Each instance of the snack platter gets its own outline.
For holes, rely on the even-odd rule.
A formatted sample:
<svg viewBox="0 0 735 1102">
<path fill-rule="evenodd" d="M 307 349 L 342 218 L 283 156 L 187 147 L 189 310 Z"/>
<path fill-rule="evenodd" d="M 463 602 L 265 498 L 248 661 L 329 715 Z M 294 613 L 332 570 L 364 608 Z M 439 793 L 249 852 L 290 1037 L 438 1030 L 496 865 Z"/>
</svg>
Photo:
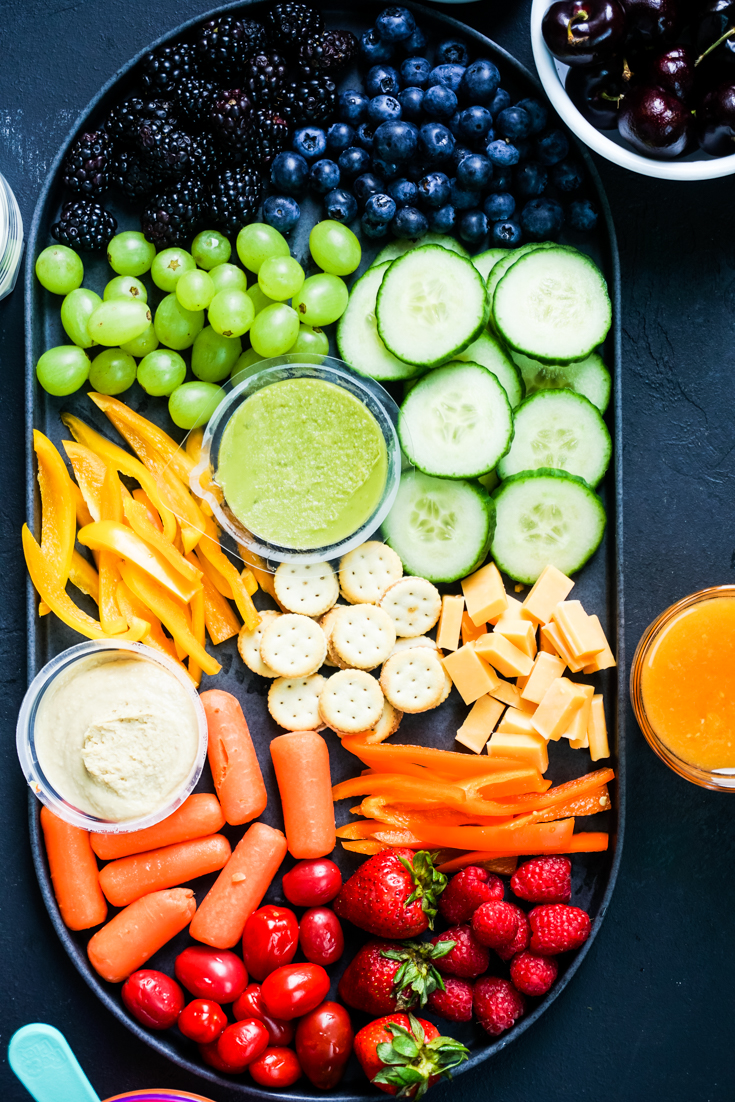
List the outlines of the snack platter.
<svg viewBox="0 0 735 1102">
<path fill-rule="evenodd" d="M 583 162 L 602 214 L 599 230 L 582 246 L 600 266 L 609 286 L 614 321 L 605 345 L 605 358 L 613 379 L 613 397 L 606 417 L 613 439 L 614 457 L 600 490 L 608 515 L 606 536 L 592 559 L 575 577 L 574 597 L 599 615 L 617 656 L 618 667 L 599 674 L 597 691 L 604 695 L 615 775 L 612 810 L 595 817 L 593 828 L 610 832 L 610 848 L 604 853 L 575 854 L 573 864 L 573 900 L 590 913 L 593 935 L 571 958 L 563 959 L 560 976 L 552 991 L 509 1032 L 493 1040 L 474 1023 L 452 1024 L 449 1032 L 469 1046 L 472 1055 L 458 1070 L 476 1066 L 526 1030 L 547 1008 L 578 968 L 607 908 L 620 861 L 624 816 L 625 768 L 622 722 L 625 692 L 619 672 L 626 668 L 623 651 L 622 514 L 621 472 L 619 275 L 615 235 L 606 200 L 590 157 L 580 145 L 575 156 Z M 59 166 L 73 137 L 123 93 L 132 69 L 151 45 L 110 80 L 79 119 L 51 167 L 31 225 L 26 276 L 26 407 L 28 516 L 37 532 L 40 506 L 31 439 L 34 428 L 45 434 L 58 448 L 67 435 L 59 416 L 62 411 L 78 416 L 103 434 L 112 435 L 108 421 L 82 391 L 62 399 L 50 397 L 36 383 L 35 366 L 43 350 L 63 341 L 57 310 L 34 276 L 33 260 L 48 242 L 50 225 L 58 216 L 61 193 Z M 63 924 L 53 892 L 40 827 L 40 802 L 29 796 L 29 816 L 34 860 L 44 900 L 64 949 L 100 1001 L 139 1038 L 190 1073 L 234 1091 L 268 1098 L 272 1093 L 244 1079 L 225 1077 L 199 1061 L 194 1047 L 175 1032 L 154 1033 L 140 1026 L 122 1006 L 117 985 L 107 984 L 92 970 L 86 953 L 87 933 L 73 933 Z M 214 677 L 203 677 L 201 689 L 218 688 L 234 694 L 242 704 L 264 776 L 270 802 L 260 820 L 280 830 L 283 826 L 278 791 L 268 748 L 279 729 L 266 709 L 269 682 L 249 671 L 238 657 L 237 638 L 216 647 L 222 671 Z M 415 5 L 409 5 L 431 38 L 460 34 L 477 53 L 495 60 L 511 93 L 538 94 L 538 83 L 511 55 L 460 22 Z M 452 748 L 454 733 L 466 717 L 466 707 L 455 691 L 437 710 L 406 717 L 392 742 Z M 53 616 L 38 617 L 36 592 L 28 582 L 28 654 L 29 678 L 62 650 L 80 639 Z M 173 429 L 163 401 L 147 396 L 137 385 L 124 397 L 130 407 L 180 439 L 185 434 Z M 329 1094 L 341 1100 L 376 1095 L 366 1082 L 353 1055 L 341 1084 Z M 556 743 L 549 772 L 554 785 L 579 775 L 581 764 L 574 750 Z M 326 731 L 333 785 L 354 775 L 358 762 Z M 357 21 L 348 9 L 324 8 L 326 26 L 346 27 L 360 34 L 382 5 L 365 5 L 364 17 Z M 307 233 L 319 215 L 309 200 L 302 205 L 302 222 L 291 238 L 292 254 L 308 256 Z M 153 958 L 152 966 L 172 975 L 174 958 L 190 940 L 182 932 Z M 347 925 L 345 958 L 330 970 L 333 998 L 342 970 L 366 936 Z M 346 879 L 360 865 L 361 858 L 338 847 L 332 855 Z M 288 1098 L 316 1097 L 320 1094 L 302 1078 L 295 1087 L 279 1093 Z M 365 271 L 381 247 L 363 237 L 362 261 L 356 277 Z M 263 902 L 284 904 L 279 872 Z M 197 901 L 202 899 L 216 877 L 211 875 L 196 881 Z M 263 4 L 235 4 L 221 10 L 246 11 L 256 17 Z M 257 608 L 273 608 L 273 602 L 260 590 L 254 597 Z M 195 791 L 213 791 L 207 766 Z M 350 820 L 344 803 L 337 806 L 337 826 Z M 186 25 L 170 31 L 158 43 L 181 36 Z M 458 585 L 439 585 L 440 593 L 458 593 Z M 233 842 L 240 836 L 240 829 L 223 828 Z M 95 264 L 105 264 L 96 260 L 86 268 L 94 281 Z M 350 69 L 339 82 L 350 85 Z M 331 340 L 330 354 L 339 355 Z M 294 863 L 288 856 L 283 871 Z"/>
</svg>

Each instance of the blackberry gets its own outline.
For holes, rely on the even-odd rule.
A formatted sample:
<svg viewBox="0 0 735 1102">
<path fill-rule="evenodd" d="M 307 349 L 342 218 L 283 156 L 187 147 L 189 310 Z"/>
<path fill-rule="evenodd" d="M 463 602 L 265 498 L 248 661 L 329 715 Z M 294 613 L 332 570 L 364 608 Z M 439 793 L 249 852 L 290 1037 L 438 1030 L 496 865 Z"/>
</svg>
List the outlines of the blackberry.
<svg viewBox="0 0 735 1102">
<path fill-rule="evenodd" d="M 238 88 L 223 92 L 215 101 L 210 114 L 210 121 L 211 129 L 221 141 L 229 147 L 239 151 L 245 150 L 247 142 L 247 134 L 252 114 L 252 104 L 247 95 Z"/>
<path fill-rule="evenodd" d="M 317 36 L 310 37 L 303 42 L 299 50 L 299 61 L 303 71 L 311 73 L 323 72 L 336 73 L 343 69 L 358 56 L 359 44 L 354 34 L 346 30 L 331 30 Z"/>
<path fill-rule="evenodd" d="M 208 216 L 208 198 L 206 186 L 198 177 L 191 177 L 180 181 L 151 199 L 141 215 L 141 226 L 146 239 L 160 248 L 184 244 L 191 239 Z"/>
<path fill-rule="evenodd" d="M 183 80 L 197 75 L 199 63 L 194 44 L 184 42 L 160 47 L 144 57 L 140 66 L 140 77 L 143 88 L 150 93 L 165 93 L 174 89 Z"/>
<path fill-rule="evenodd" d="M 203 128 L 208 122 L 210 112 L 218 92 L 217 86 L 212 82 L 202 79 L 195 78 L 182 81 L 175 91 L 175 106 L 178 113 L 191 129 L 198 130 Z"/>
<path fill-rule="evenodd" d="M 115 142 L 132 146 L 136 144 L 140 125 L 147 120 L 173 121 L 174 109 L 172 102 L 155 99 L 148 100 L 138 97 L 132 97 L 115 106 L 110 112 L 105 123 L 105 128 Z"/>
<path fill-rule="evenodd" d="M 245 166 L 239 168 L 226 170 L 215 177 L 210 186 L 209 200 L 211 216 L 214 222 L 221 226 L 229 233 L 237 233 L 252 217 L 261 201 L 263 186 L 259 177 L 253 169 Z"/>
<path fill-rule="evenodd" d="M 266 20 L 268 37 L 273 46 L 287 53 L 296 53 L 302 43 L 306 38 L 321 34 L 324 28 L 321 14 L 307 5 L 296 3 L 278 3 L 267 13 Z"/>
<path fill-rule="evenodd" d="M 212 135 L 205 134 L 194 138 L 193 173 L 205 180 L 229 167 L 236 167 L 243 163 L 244 155 L 231 149 L 224 148 Z"/>
<path fill-rule="evenodd" d="M 128 150 L 121 150 L 110 167 L 110 183 L 121 190 L 129 199 L 137 200 L 152 195 L 155 191 L 160 190 L 165 180 L 165 175 L 155 168 L 148 158 L 136 151 Z"/>
<path fill-rule="evenodd" d="M 105 130 L 100 130 L 83 133 L 73 145 L 62 167 L 64 184 L 73 192 L 90 195 L 97 194 L 107 189 L 109 185 L 109 170 L 113 145 L 113 140 Z"/>
<path fill-rule="evenodd" d="M 254 114 L 249 134 L 248 154 L 253 164 L 262 168 L 267 168 L 277 154 L 283 151 L 288 144 L 289 128 L 287 120 L 275 110 L 269 109 L 261 109 Z"/>
<path fill-rule="evenodd" d="M 178 124 L 157 119 L 143 121 L 138 132 L 138 147 L 157 170 L 172 177 L 185 175 L 192 171 L 195 151 L 194 140 L 191 136 L 178 128 Z"/>
<path fill-rule="evenodd" d="M 51 234 L 61 244 L 71 248 L 95 251 L 103 251 L 115 233 L 118 223 L 111 213 L 96 202 L 86 199 L 79 199 L 65 203 L 61 211 L 60 220 L 51 226 Z"/>
<path fill-rule="evenodd" d="M 278 94 L 287 79 L 287 69 L 285 61 L 276 53 L 259 53 L 249 59 L 245 64 L 240 83 L 241 87 L 250 97 L 252 101 L 257 107 L 264 108 L 271 107 L 275 103 Z"/>
<path fill-rule="evenodd" d="M 231 82 L 240 72 L 246 59 L 255 53 L 263 50 L 266 44 L 265 28 L 259 22 L 252 20 L 243 20 L 230 16 L 222 16 L 216 19 L 209 20 L 201 27 L 196 45 L 197 53 L 201 63 L 213 76 L 222 81 Z"/>
<path fill-rule="evenodd" d="M 307 78 L 295 81 L 286 86 L 279 98 L 278 109 L 291 124 L 298 125 L 305 123 L 318 123 L 328 120 L 336 111 L 337 98 L 335 83 L 328 77 L 320 75 L 317 77 Z"/>
</svg>

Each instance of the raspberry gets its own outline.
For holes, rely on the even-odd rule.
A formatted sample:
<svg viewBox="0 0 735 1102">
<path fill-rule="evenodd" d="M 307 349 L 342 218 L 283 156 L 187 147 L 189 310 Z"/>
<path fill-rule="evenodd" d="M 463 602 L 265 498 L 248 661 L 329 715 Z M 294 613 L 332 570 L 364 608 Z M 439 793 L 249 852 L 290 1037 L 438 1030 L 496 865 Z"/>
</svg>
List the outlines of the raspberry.
<svg viewBox="0 0 735 1102">
<path fill-rule="evenodd" d="M 515 895 L 527 901 L 535 903 L 567 903 L 571 898 L 571 861 L 566 857 L 558 856 L 535 857 L 523 863 L 511 878 L 511 888 Z"/>
<path fill-rule="evenodd" d="M 528 916 L 531 931 L 530 948 L 532 952 L 546 956 L 550 956 L 577 948 L 587 940 L 590 934 L 591 925 L 588 914 L 579 908 L 562 904 L 549 904 L 534 907 Z"/>
<path fill-rule="evenodd" d="M 496 949 L 497 955 L 504 961 L 508 961 L 516 954 L 528 948 L 531 932 L 526 913 L 519 907 L 513 903 L 508 905 L 515 907 L 518 919 L 518 931 L 512 942 L 503 947 Z"/>
<path fill-rule="evenodd" d="M 427 1008 L 439 1016 L 451 1021 L 471 1021 L 473 1013 L 473 993 L 472 985 L 466 980 L 448 975 L 444 981 L 445 990 L 436 989 L 428 997 Z"/>
<path fill-rule="evenodd" d="M 477 908 L 482 904 L 494 900 L 503 900 L 504 886 L 501 878 L 478 866 L 467 866 L 451 878 L 439 900 L 439 911 L 446 921 L 455 924 L 469 921 Z"/>
<path fill-rule="evenodd" d="M 513 904 L 495 900 L 482 904 L 475 912 L 472 919 L 472 929 L 476 938 L 481 944 L 495 949 L 502 948 L 509 945 L 517 935 L 519 924 L 519 920 L 516 908 Z"/>
<path fill-rule="evenodd" d="M 473 999 L 474 1013 L 483 1029 L 495 1037 L 510 1028 L 525 1012 L 525 1000 L 510 981 L 498 977 L 484 976 L 476 981 L 473 991 Z"/>
<path fill-rule="evenodd" d="M 487 970 L 489 963 L 489 954 L 488 949 L 479 943 L 468 925 L 459 925 L 451 928 L 432 939 L 433 945 L 442 940 L 453 940 L 455 944 L 448 954 L 435 962 L 437 970 L 443 974 L 454 975 L 465 978 L 474 978 Z"/>
<path fill-rule="evenodd" d="M 546 993 L 554 983 L 558 973 L 558 966 L 555 959 L 544 956 L 540 956 L 528 951 L 523 951 L 515 956 L 512 961 L 510 967 L 511 978 L 516 988 L 523 993 L 530 996 L 540 996 Z"/>
</svg>

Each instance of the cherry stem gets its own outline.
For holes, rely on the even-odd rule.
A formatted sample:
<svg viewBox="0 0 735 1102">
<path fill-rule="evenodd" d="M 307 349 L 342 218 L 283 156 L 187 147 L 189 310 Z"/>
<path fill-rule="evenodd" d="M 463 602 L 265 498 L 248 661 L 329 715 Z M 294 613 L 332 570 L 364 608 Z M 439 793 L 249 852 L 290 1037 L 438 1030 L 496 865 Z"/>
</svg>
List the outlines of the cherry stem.
<svg viewBox="0 0 735 1102">
<path fill-rule="evenodd" d="M 582 9 L 574 13 L 569 21 L 567 31 L 567 40 L 570 45 L 574 45 L 585 42 L 585 36 L 575 37 L 573 32 L 575 25 L 588 23 L 589 15 L 586 10 Z"/>
<path fill-rule="evenodd" d="M 695 67 L 699 65 L 707 56 L 724 42 L 735 34 L 735 27 L 732 27 L 722 35 L 703 52 L 695 61 Z"/>
</svg>

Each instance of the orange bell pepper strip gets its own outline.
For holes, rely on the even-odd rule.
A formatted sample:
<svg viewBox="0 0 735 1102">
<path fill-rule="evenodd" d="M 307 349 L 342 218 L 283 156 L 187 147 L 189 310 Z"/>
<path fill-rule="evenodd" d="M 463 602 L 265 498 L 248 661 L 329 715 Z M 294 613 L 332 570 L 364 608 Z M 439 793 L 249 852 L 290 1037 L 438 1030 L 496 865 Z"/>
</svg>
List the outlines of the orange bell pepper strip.
<svg viewBox="0 0 735 1102">
<path fill-rule="evenodd" d="M 274 580 L 274 574 L 269 571 L 265 560 L 254 552 L 238 543 L 237 547 L 238 553 L 243 561 L 249 568 L 261 589 L 276 599 Z"/>
<path fill-rule="evenodd" d="M 82 545 L 106 554 L 111 554 L 134 562 L 154 578 L 175 596 L 185 603 L 189 602 L 197 591 L 201 590 L 201 582 L 185 579 L 160 552 L 141 539 L 130 527 L 116 521 L 104 520 L 99 522 L 95 522 L 79 530 L 78 539 Z"/>
<path fill-rule="evenodd" d="M 163 526 L 158 513 L 145 492 L 142 488 L 137 488 L 132 491 L 132 496 L 134 500 L 144 506 L 149 521 L 159 532 L 163 532 Z"/>
<path fill-rule="evenodd" d="M 445 807 L 425 808 L 416 807 L 409 803 L 401 803 L 390 801 L 381 796 L 373 796 L 364 798 L 359 809 L 362 815 L 402 829 L 406 828 L 414 830 L 418 833 L 417 826 L 419 822 L 429 825 L 436 824 L 445 824 L 454 826 L 477 825 L 494 825 L 513 822 L 512 816 L 492 817 L 488 816 L 482 817 L 452 808 Z"/>
<path fill-rule="evenodd" d="M 177 550 L 175 546 L 169 542 L 158 528 L 150 521 L 148 511 L 144 505 L 131 497 L 123 503 L 125 517 L 134 533 L 167 561 L 177 573 L 196 586 L 200 586 L 202 572 Z"/>
<path fill-rule="evenodd" d="M 216 524 L 209 518 L 204 518 L 205 524 L 203 536 L 198 545 L 198 549 L 231 586 L 235 603 L 241 616 L 249 631 L 255 630 L 260 622 L 260 617 L 255 607 L 244 583 L 236 567 L 224 554 L 221 549 Z"/>
<path fill-rule="evenodd" d="M 99 575 L 95 569 L 78 551 L 74 550 L 69 577 L 71 583 L 84 594 L 90 596 L 99 605 Z"/>
<path fill-rule="evenodd" d="M 370 767 L 392 772 L 410 772 L 417 776 L 416 770 L 405 767 L 418 766 L 449 777 L 467 778 L 515 769 L 537 780 L 540 787 L 546 783 L 540 773 L 532 767 L 520 767 L 517 759 L 504 757 L 469 755 L 423 746 L 391 744 L 368 744 L 361 735 L 342 738 L 342 745 Z"/>
<path fill-rule="evenodd" d="M 592 791 L 558 805 L 533 812 L 523 818 L 530 822 L 546 822 L 571 816 L 587 816 L 603 812 L 610 809 L 611 803 L 607 786 L 606 784 Z"/>
<path fill-rule="evenodd" d="M 443 806 L 459 808 L 466 802 L 466 793 L 459 787 L 400 774 L 390 774 L 386 773 L 354 777 L 339 783 L 332 788 L 333 801 L 357 795 L 377 795 L 390 798 L 390 802 L 424 802 L 426 806 Z"/>
<path fill-rule="evenodd" d="M 359 853 L 367 856 L 376 854 L 388 848 L 385 844 L 371 840 L 365 840 L 361 841 L 342 841 L 342 848 L 347 851 Z"/>
<path fill-rule="evenodd" d="M 532 795 L 526 794 L 515 798 L 498 801 L 502 806 L 506 808 L 509 814 L 521 814 L 527 812 L 533 812 L 561 805 L 572 799 L 577 799 L 599 789 L 614 779 L 614 771 L 610 768 L 602 768 L 550 789 L 541 795 Z"/>
<path fill-rule="evenodd" d="M 218 644 L 239 634 L 241 626 L 233 610 L 228 602 L 215 587 L 205 574 L 202 579 L 206 630 L 213 644 Z"/>
<path fill-rule="evenodd" d="M 160 621 L 142 602 L 138 600 L 122 580 L 118 584 L 116 596 L 119 608 L 129 622 L 134 619 L 145 620 L 149 625 L 150 630 L 145 640 L 146 644 L 172 660 L 178 662 L 173 642 L 163 631 Z M 181 668 L 186 671 L 186 667 L 182 665 Z"/>
<path fill-rule="evenodd" d="M 190 604 L 192 627 L 192 632 L 203 649 L 205 644 L 205 621 L 204 598 L 203 590 L 201 588 L 191 600 Z M 188 671 L 195 685 L 199 687 L 203 671 L 193 657 L 189 655 L 188 664 Z"/>
<path fill-rule="evenodd" d="M 491 852 L 497 857 L 527 854 L 561 853 L 568 852 L 574 828 L 574 818 L 554 822 L 514 827 L 513 822 L 495 826 L 455 826 L 418 824 L 415 830 L 410 824 L 410 816 L 407 829 L 417 837 L 425 847 L 448 846 L 459 849 L 480 849 Z M 374 837 L 381 841 L 387 840 L 384 832 L 376 831 Z"/>
<path fill-rule="evenodd" d="M 513 869 L 508 872 L 502 868 L 501 863 L 503 858 L 495 852 L 479 851 L 469 851 L 437 865 L 437 870 L 449 875 L 470 865 L 481 865 L 493 871 L 512 875 Z M 556 851 L 548 847 L 545 852 L 549 854 L 556 852 L 562 853 L 599 852 L 607 850 L 608 846 L 608 834 L 601 832 L 582 832 L 572 835 L 565 844 L 564 848 Z"/>
<path fill-rule="evenodd" d="M 41 494 L 41 549 L 60 588 L 64 589 L 69 576 L 73 556 L 76 526 L 76 512 L 73 485 L 62 457 L 49 439 L 37 430 L 33 431 L 33 444 L 38 466 L 37 476 Z"/>
<path fill-rule="evenodd" d="M 127 622 L 120 612 L 116 598 L 116 592 L 120 579 L 117 564 L 119 556 L 113 549 L 96 547 L 93 549 L 101 552 L 98 557 L 99 583 L 99 609 L 100 621 L 105 630 L 112 634 L 126 630 Z M 120 522 L 123 516 L 121 483 L 116 468 L 110 464 L 106 470 L 100 497 L 100 524 Z M 78 535 L 79 541 L 84 545 L 83 528 Z"/>
<path fill-rule="evenodd" d="M 101 411 L 102 410 L 117 430 L 137 452 L 133 439 L 143 441 L 159 453 L 167 465 L 171 466 L 180 479 L 188 484 L 189 475 L 195 464 L 185 450 L 165 432 L 153 423 L 134 411 L 124 403 L 113 397 L 92 392 L 87 395 Z"/>
</svg>

